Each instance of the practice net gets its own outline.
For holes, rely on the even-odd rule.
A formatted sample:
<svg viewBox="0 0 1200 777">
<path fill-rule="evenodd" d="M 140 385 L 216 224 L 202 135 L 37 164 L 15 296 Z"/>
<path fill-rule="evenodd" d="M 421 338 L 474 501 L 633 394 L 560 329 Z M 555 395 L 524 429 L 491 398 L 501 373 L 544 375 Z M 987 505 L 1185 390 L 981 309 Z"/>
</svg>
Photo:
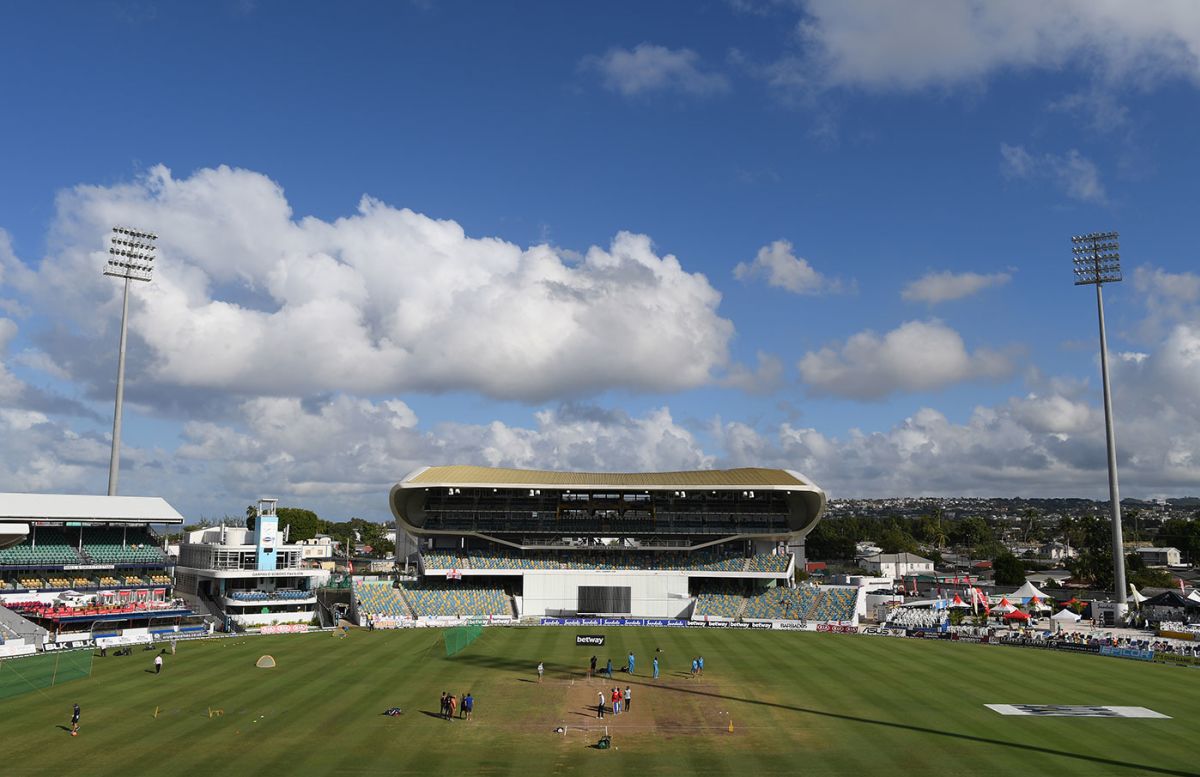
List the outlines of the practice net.
<svg viewBox="0 0 1200 777">
<path fill-rule="evenodd" d="M 33 656 L 8 659 L 0 661 L 0 699 L 8 698 L 90 676 L 92 670 L 93 654 L 91 650 L 57 652 Z"/>
<path fill-rule="evenodd" d="M 451 657 L 462 651 L 480 636 L 484 630 L 482 625 L 467 625 L 447 629 L 444 633 L 446 656 Z"/>
</svg>

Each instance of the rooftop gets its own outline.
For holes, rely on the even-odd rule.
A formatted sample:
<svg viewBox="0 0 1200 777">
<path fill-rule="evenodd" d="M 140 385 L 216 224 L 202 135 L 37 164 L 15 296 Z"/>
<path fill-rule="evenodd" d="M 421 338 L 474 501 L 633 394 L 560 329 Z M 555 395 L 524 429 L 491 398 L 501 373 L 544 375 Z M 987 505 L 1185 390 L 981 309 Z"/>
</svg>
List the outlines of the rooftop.
<svg viewBox="0 0 1200 777">
<path fill-rule="evenodd" d="M 796 473 L 783 469 L 747 468 L 674 472 L 626 473 L 600 473 L 510 469 L 462 465 L 425 467 L 404 479 L 404 484 L 514 486 L 521 487 L 578 488 L 610 487 L 615 488 L 770 488 L 809 487 L 813 485 Z"/>
<path fill-rule="evenodd" d="M 182 524 L 185 519 L 161 497 L 8 493 L 0 493 L 0 520 L 108 522 L 126 522 Z"/>
</svg>

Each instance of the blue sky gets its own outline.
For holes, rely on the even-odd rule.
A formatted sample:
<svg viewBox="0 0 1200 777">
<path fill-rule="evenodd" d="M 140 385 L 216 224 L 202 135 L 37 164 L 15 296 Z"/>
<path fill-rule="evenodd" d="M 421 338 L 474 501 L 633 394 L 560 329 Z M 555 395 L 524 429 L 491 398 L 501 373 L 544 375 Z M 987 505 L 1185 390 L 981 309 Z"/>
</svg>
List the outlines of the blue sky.
<svg viewBox="0 0 1200 777">
<path fill-rule="evenodd" d="M 460 461 L 509 466 L 616 470 L 762 465 L 800 468 L 837 496 L 944 494 L 1104 495 L 1094 299 L 1070 284 L 1070 235 L 1120 229 L 1127 281 L 1107 289 L 1124 494 L 1144 497 L 1200 493 L 1200 275 L 1185 231 L 1196 213 L 1200 12 L 1185 5 L 915 2 L 730 2 L 609 5 L 412 3 L 71 3 L 7 6 L 0 17 L 0 425 L 9 444 L 0 456 L 0 490 L 99 492 L 105 487 L 119 293 L 101 274 L 107 225 L 118 221 L 159 231 L 163 250 L 155 283 L 134 290 L 122 493 L 160 493 L 192 515 L 220 515 L 265 494 L 339 514 L 384 517 L 386 487 L 415 465 Z"/>
</svg>

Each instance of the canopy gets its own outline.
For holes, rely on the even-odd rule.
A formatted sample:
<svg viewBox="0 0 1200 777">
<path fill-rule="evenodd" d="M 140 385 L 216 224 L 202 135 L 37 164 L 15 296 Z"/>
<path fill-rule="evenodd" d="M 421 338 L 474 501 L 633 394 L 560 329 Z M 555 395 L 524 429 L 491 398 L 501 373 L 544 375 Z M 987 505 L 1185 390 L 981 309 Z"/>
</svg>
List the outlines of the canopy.
<svg viewBox="0 0 1200 777">
<path fill-rule="evenodd" d="M 950 608 L 965 608 L 969 609 L 971 606 L 964 602 L 959 595 L 955 594 L 952 601 L 947 605 Z"/>
<path fill-rule="evenodd" d="M 1019 610 L 1014 610 L 1008 613 L 1004 617 L 1005 620 L 1029 620 L 1029 615 Z"/>
<path fill-rule="evenodd" d="M 1067 607 L 1073 605 L 1080 604 L 1084 604 L 1074 596 L 1069 600 L 1062 603 L 1062 607 Z"/>
<path fill-rule="evenodd" d="M 1029 600 L 1029 609 L 1032 611 L 1042 612 L 1051 610 L 1051 607 L 1043 602 L 1036 596 Z"/>
<path fill-rule="evenodd" d="M 1130 595 L 1130 599 L 1136 604 L 1140 604 L 1149 598 L 1138 592 L 1133 583 L 1129 583 Z"/>
<path fill-rule="evenodd" d="M 1000 603 L 991 609 L 995 610 L 1002 613 L 1010 613 L 1016 610 L 1017 608 L 1011 604 L 1006 597 L 1001 599 Z"/>
<path fill-rule="evenodd" d="M 1010 595 L 1014 598 L 1023 601 L 1023 602 L 1035 597 L 1043 600 L 1049 597 L 1042 591 L 1035 586 L 1027 579 L 1024 584 Z"/>
<path fill-rule="evenodd" d="M 1194 589 L 1186 598 L 1193 601 L 1200 603 L 1200 591 Z"/>
<path fill-rule="evenodd" d="M 1148 607 L 1153 606 L 1187 609 L 1195 609 L 1200 608 L 1200 601 L 1190 599 L 1175 591 L 1167 591 L 1144 601 L 1144 605 Z"/>
<path fill-rule="evenodd" d="M 1051 620 L 1062 622 L 1067 622 L 1074 623 L 1079 621 L 1081 616 L 1066 609 L 1064 609 L 1051 616 Z"/>
</svg>

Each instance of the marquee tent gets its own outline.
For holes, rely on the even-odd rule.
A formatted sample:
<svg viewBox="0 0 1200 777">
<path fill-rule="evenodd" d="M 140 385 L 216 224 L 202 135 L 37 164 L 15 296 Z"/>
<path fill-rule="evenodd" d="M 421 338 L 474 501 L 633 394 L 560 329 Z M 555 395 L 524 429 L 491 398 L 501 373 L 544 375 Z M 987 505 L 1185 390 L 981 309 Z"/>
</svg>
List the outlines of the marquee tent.
<svg viewBox="0 0 1200 777">
<path fill-rule="evenodd" d="M 1041 600 L 1049 599 L 1048 595 L 1033 585 L 1030 581 L 1026 580 L 1026 582 L 1018 589 L 1009 595 L 1014 599 L 1018 599 L 1024 602 L 1032 598 L 1036 597 Z"/>
</svg>

